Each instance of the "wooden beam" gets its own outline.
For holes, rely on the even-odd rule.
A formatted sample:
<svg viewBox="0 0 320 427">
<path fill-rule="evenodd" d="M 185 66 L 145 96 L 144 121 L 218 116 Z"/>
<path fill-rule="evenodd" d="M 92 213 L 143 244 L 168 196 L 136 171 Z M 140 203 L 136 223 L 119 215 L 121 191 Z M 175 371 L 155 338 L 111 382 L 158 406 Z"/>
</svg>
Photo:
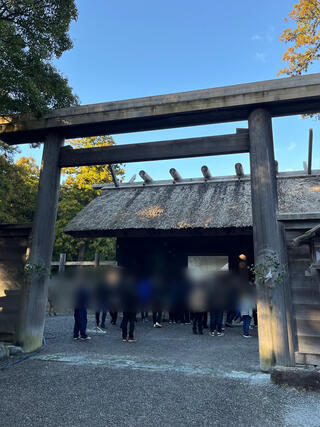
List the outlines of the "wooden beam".
<svg viewBox="0 0 320 427">
<path fill-rule="evenodd" d="M 72 149 L 65 147 L 61 149 L 60 156 L 60 166 L 63 167 L 123 163 L 183 158 L 204 156 L 232 154 L 249 152 L 249 141 L 248 132 L 240 132 L 235 134 L 184 139 L 178 140 L 171 140 L 143 143 L 119 145 L 115 146 L 83 149 Z"/>
<path fill-rule="evenodd" d="M 319 220 L 320 223 L 320 212 L 294 212 L 292 213 L 278 213 L 277 216 L 278 221 L 300 221 L 315 220 Z"/>
<path fill-rule="evenodd" d="M 67 261 L 65 262 L 65 266 L 94 266 L 96 265 L 96 261 L 95 260 L 93 261 Z M 99 261 L 99 266 L 116 266 L 118 262 L 114 261 Z M 59 266 L 59 262 L 57 262 L 53 261 L 52 263 L 51 261 L 51 266 Z"/>
<path fill-rule="evenodd" d="M 316 234 L 320 232 L 320 224 L 318 224 L 318 225 L 292 240 L 292 246 L 297 247 L 314 237 Z"/>
<path fill-rule="evenodd" d="M 308 163 L 307 170 L 309 175 L 313 174 L 312 173 L 312 160 L 313 142 L 313 130 L 311 127 L 309 130 L 309 139 L 308 156 Z"/>
<path fill-rule="evenodd" d="M 111 164 L 108 165 L 112 178 L 113 182 L 115 186 L 115 187 L 119 187 L 119 182 L 116 176 L 116 173 L 113 165 Z"/>
<path fill-rule="evenodd" d="M 246 120 L 253 109 L 261 107 L 266 108 L 273 117 L 307 113 L 319 112 L 320 98 L 320 74 L 315 74 L 309 75 L 207 89 L 126 100 L 79 106 L 52 111 L 40 119 L 31 115 L 15 118 L 8 118 L 0 123 L 0 129 L 1 139 L 10 144 L 22 144 L 42 141 L 47 133 L 53 131 L 58 132 L 66 138 L 72 138 L 110 134 L 116 134 L 199 125 Z"/>
</svg>

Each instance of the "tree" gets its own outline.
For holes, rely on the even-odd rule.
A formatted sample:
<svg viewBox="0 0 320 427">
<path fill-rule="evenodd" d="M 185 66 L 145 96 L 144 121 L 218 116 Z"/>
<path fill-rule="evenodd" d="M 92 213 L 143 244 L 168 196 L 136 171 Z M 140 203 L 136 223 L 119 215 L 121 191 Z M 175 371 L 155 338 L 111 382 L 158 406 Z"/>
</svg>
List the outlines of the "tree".
<svg viewBox="0 0 320 427">
<path fill-rule="evenodd" d="M 320 0 L 300 0 L 299 3 L 295 4 L 292 11 L 289 15 L 289 19 L 293 21 L 296 27 L 292 28 L 287 28 L 283 33 L 281 37 L 281 41 L 290 44 L 283 56 L 283 61 L 287 63 L 288 66 L 278 72 L 280 74 L 299 75 L 307 71 L 309 66 L 315 61 L 320 58 Z"/>
<path fill-rule="evenodd" d="M 64 52 L 72 47 L 72 42 L 69 37 L 68 32 L 71 21 L 77 19 L 77 10 L 74 0 L 0 0 L 0 115 L 4 117 L 13 114 L 30 112 L 40 116 L 50 108 L 60 108 L 74 105 L 78 101 L 68 84 L 67 79 L 63 77 L 51 63 L 53 58 L 59 58 Z"/>
<path fill-rule="evenodd" d="M 4 154 L 0 156 L 0 223 L 19 223 L 32 222 L 35 210 L 39 176 L 39 169 L 35 161 L 32 157 L 22 157 L 14 164 L 12 159 Z"/>
<path fill-rule="evenodd" d="M 77 239 L 63 233 L 64 228 L 72 218 L 101 192 L 92 189 L 92 184 L 107 183 L 113 181 L 108 166 L 94 166 L 72 167 L 63 169 L 62 173 L 66 178 L 61 187 L 59 201 L 54 250 L 54 258 L 58 259 L 60 253 L 67 253 L 69 260 L 77 260 L 80 248 L 85 248 L 85 258 L 93 259 L 95 252 L 99 251 L 102 256 L 107 259 L 113 259 L 115 255 L 115 239 L 108 238 L 92 239 Z M 32 222 L 34 217 L 39 178 L 39 169 L 32 157 L 22 157 L 14 163 L 13 158 L 16 149 L 2 146 L 8 150 L 3 150 L 3 154 L 0 153 L 0 223 L 17 223 Z M 114 145 L 114 140 L 107 136 L 77 139 L 68 141 L 74 149 Z M 114 165 L 115 171 L 118 176 L 122 176 L 124 172 L 120 165 Z"/>
<path fill-rule="evenodd" d="M 56 235 L 54 249 L 54 258 L 58 259 L 60 253 L 67 253 L 68 259 L 76 260 L 80 249 L 85 247 L 85 254 L 86 258 L 93 259 L 95 251 L 99 251 L 104 258 L 111 259 L 115 257 L 115 239 L 80 239 L 64 234 L 63 230 L 69 221 L 82 209 L 91 201 L 102 192 L 92 189 L 93 184 L 107 183 L 112 181 L 111 173 L 107 165 L 98 165 L 96 166 L 88 166 L 64 168 L 61 173 L 67 178 L 61 187 L 56 228 Z M 106 136 L 94 137 L 77 139 L 68 141 L 74 149 L 108 146 L 114 145 L 114 141 L 112 137 Z M 115 171 L 117 175 L 123 175 L 124 171 L 119 165 L 114 165 Z"/>
</svg>

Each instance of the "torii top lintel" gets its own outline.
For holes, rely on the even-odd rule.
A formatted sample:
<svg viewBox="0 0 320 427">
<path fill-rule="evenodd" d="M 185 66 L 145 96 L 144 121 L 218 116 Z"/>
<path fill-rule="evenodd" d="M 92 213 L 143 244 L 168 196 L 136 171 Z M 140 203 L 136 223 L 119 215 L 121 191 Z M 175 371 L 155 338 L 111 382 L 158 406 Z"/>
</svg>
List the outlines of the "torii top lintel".
<svg viewBox="0 0 320 427">
<path fill-rule="evenodd" d="M 133 132 L 216 123 L 246 120 L 252 110 L 261 107 L 267 109 L 273 117 L 320 112 L 320 73 L 309 75 L 215 88 L 111 102 L 79 106 L 52 111 L 40 119 L 28 116 L 0 121 L 0 138 L 10 144 L 18 144 L 42 141 L 49 132 L 57 132 L 68 138 Z"/>
</svg>

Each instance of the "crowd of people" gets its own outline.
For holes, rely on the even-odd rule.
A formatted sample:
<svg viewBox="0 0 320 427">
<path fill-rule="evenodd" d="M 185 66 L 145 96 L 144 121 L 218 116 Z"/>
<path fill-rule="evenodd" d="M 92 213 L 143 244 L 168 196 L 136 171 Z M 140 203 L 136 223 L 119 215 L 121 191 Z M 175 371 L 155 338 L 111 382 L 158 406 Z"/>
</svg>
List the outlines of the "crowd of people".
<svg viewBox="0 0 320 427">
<path fill-rule="evenodd" d="M 223 337 L 224 333 L 224 327 L 233 327 L 233 322 L 242 321 L 243 331 L 243 337 L 250 338 L 250 327 L 252 319 L 257 327 L 257 316 L 255 298 L 255 286 L 245 275 L 237 275 L 228 271 L 221 271 L 204 275 L 193 275 L 183 270 L 171 277 L 139 277 L 131 272 L 120 269 L 112 268 L 97 277 L 81 276 L 77 281 L 73 296 L 74 308 L 74 339 L 87 341 L 91 339 L 87 334 L 87 312 L 89 308 L 95 311 L 96 329 L 103 332 L 106 328 L 107 311 L 110 313 L 111 324 L 116 325 L 118 320 L 118 314 L 123 313 L 120 324 L 123 342 L 135 342 L 135 325 L 138 320 L 149 322 L 149 315 L 151 311 L 154 328 L 162 328 L 163 315 L 167 315 L 169 324 L 178 323 L 191 324 L 193 334 L 203 335 L 204 329 L 208 329 L 211 336 Z"/>
</svg>

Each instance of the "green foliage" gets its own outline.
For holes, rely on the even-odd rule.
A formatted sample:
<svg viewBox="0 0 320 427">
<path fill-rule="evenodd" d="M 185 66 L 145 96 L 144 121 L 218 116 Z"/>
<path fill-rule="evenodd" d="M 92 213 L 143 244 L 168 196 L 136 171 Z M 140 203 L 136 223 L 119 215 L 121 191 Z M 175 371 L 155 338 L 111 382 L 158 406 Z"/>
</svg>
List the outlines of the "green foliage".
<svg viewBox="0 0 320 427">
<path fill-rule="evenodd" d="M 20 151 L 18 149 L 16 146 L 11 146 L 0 140 L 0 156 L 4 154 L 4 158 L 11 162 L 13 161 L 14 154 Z"/>
<path fill-rule="evenodd" d="M 32 274 L 37 274 L 40 276 L 44 276 L 46 277 L 50 275 L 50 273 L 48 269 L 44 266 L 39 264 L 34 264 L 28 263 L 25 265 L 24 272 L 26 276 L 28 276 Z"/>
<path fill-rule="evenodd" d="M 270 284 L 271 287 L 281 284 L 285 280 L 287 273 L 287 269 L 286 265 L 281 264 L 276 253 L 272 252 L 265 256 L 263 262 L 250 266 L 249 269 L 255 276 L 258 281 L 265 284 Z"/>
<path fill-rule="evenodd" d="M 69 221 L 82 209 L 91 201 L 102 192 L 91 189 L 93 184 L 107 183 L 113 181 L 107 164 L 94 166 L 70 167 L 62 170 L 62 174 L 67 178 L 61 187 L 58 214 L 56 226 L 56 234 L 53 257 L 58 261 L 60 253 L 66 253 L 69 260 L 77 260 L 79 251 L 82 246 L 85 246 L 85 259 L 89 260 L 94 259 L 95 252 L 99 252 L 102 258 L 110 260 L 114 259 L 115 255 L 115 239 L 108 238 L 88 239 L 84 239 L 74 238 L 62 232 Z M 77 139 L 68 141 L 74 149 L 89 148 L 114 145 L 114 140 L 110 137 L 104 135 L 99 137 L 94 137 Z M 116 174 L 122 176 L 124 171 L 119 165 L 114 165 Z"/>
<path fill-rule="evenodd" d="M 99 194 L 93 190 L 81 190 L 74 186 L 63 184 L 61 188 L 57 220 L 56 225 L 56 235 L 54 247 L 53 259 L 58 260 L 60 253 L 66 253 L 69 261 L 78 259 L 78 254 L 81 247 L 85 244 L 85 260 L 93 260 L 95 252 L 100 252 L 102 258 L 110 260 L 114 259 L 115 255 L 115 239 L 79 239 L 63 233 L 63 231 L 68 222 L 73 218 L 94 198 Z"/>
<path fill-rule="evenodd" d="M 32 157 L 22 157 L 14 164 L 12 160 L 11 153 L 0 154 L 0 223 L 19 223 L 32 222 L 35 209 L 39 175 L 39 169 Z"/>
<path fill-rule="evenodd" d="M 60 189 L 60 193 L 53 259 L 59 260 L 59 253 L 66 253 L 69 260 L 77 260 L 80 247 L 85 246 L 85 259 L 93 261 L 95 252 L 100 252 L 101 258 L 111 260 L 115 258 L 115 239 L 110 238 L 82 239 L 75 238 L 63 233 L 64 228 L 72 218 L 101 192 L 92 189 L 92 184 L 107 183 L 113 181 L 108 166 L 98 166 L 66 168 L 61 171 L 66 178 Z M 17 223 L 32 222 L 35 210 L 39 176 L 39 169 L 32 157 L 21 157 L 17 162 L 13 163 L 13 155 L 17 150 L 2 144 L 0 155 L 0 223 Z M 103 146 L 109 146 L 114 144 L 113 138 L 106 136 L 72 140 L 68 143 L 76 149 Z M 115 165 L 116 175 L 121 176 L 124 172 L 120 165 Z"/>
<path fill-rule="evenodd" d="M 77 19 L 77 11 L 74 0 L 0 0 L 0 115 L 4 117 L 11 114 L 30 112 L 40 116 L 50 108 L 60 108 L 69 106 L 77 103 L 77 97 L 73 95 L 72 90 L 68 85 L 68 80 L 61 76 L 51 62 L 54 57 L 60 57 L 64 51 L 68 50 L 73 46 L 68 34 L 71 21 Z"/>
</svg>

